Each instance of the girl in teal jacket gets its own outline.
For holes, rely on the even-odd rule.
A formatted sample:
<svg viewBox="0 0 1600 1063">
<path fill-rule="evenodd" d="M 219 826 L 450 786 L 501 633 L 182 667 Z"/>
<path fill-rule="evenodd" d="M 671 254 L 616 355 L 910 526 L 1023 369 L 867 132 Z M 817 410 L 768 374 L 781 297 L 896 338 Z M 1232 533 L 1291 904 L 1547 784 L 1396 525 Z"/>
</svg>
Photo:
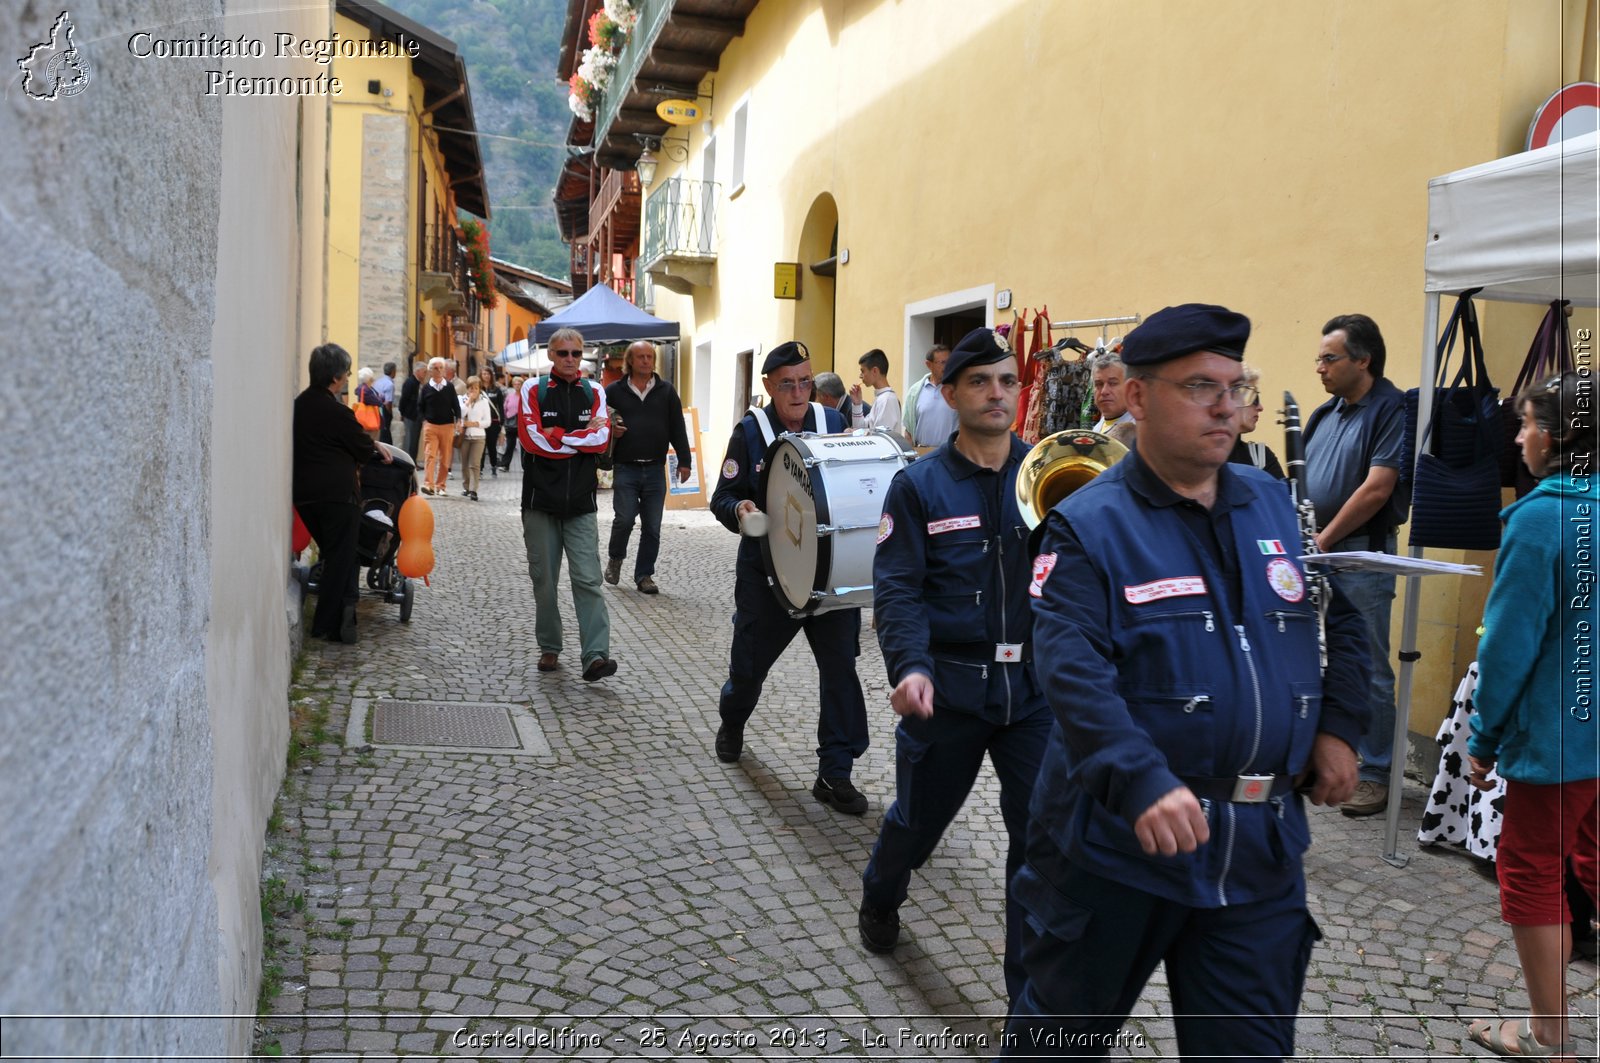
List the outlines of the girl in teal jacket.
<svg viewBox="0 0 1600 1063">
<path fill-rule="evenodd" d="M 1571 949 L 1570 915 L 1563 889 L 1564 862 L 1569 858 L 1592 897 L 1600 893 L 1600 860 L 1597 856 L 1597 819 L 1600 815 L 1600 692 L 1595 688 L 1596 640 L 1600 638 L 1600 598 L 1596 594 L 1596 522 L 1600 520 L 1600 470 L 1596 469 L 1594 404 L 1600 397 L 1593 374 L 1568 373 L 1534 386 L 1518 399 L 1523 425 L 1517 438 L 1527 467 L 1542 480 L 1534 491 L 1501 512 L 1506 525 L 1479 646 L 1479 677 L 1468 747 L 1472 783 L 1486 789 L 1485 775 L 1493 767 L 1507 780 L 1503 823 L 1497 855 L 1503 919 L 1511 925 L 1530 998 L 1531 1018 L 1473 1023 L 1470 1038 L 1502 1055 L 1550 1058 L 1573 1054 L 1567 1032 L 1564 973 Z"/>
</svg>

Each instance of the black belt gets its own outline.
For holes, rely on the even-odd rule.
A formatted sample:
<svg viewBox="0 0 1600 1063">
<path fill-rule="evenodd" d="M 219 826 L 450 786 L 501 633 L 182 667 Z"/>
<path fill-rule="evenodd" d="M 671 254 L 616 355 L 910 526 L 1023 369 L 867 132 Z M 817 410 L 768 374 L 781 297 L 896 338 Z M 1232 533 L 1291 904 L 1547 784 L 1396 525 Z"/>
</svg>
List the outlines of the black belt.
<svg viewBox="0 0 1600 1063">
<path fill-rule="evenodd" d="M 997 663 L 996 648 L 998 644 L 990 642 L 945 642 L 931 641 L 929 645 L 930 652 L 976 663 Z M 1022 649 L 1020 659 L 1018 663 L 1032 661 L 1032 648 L 1031 641 L 1021 643 Z"/>
<path fill-rule="evenodd" d="M 661 459 L 630 459 L 620 463 L 627 464 L 646 466 L 664 465 L 667 459 L 663 458 Z"/>
<path fill-rule="evenodd" d="M 1249 776 L 1239 776 L 1215 778 L 1180 777 L 1180 781 L 1199 798 L 1220 802 L 1261 803 L 1270 799 L 1288 795 L 1293 789 L 1293 777 L 1287 774 L 1280 773 L 1264 778 L 1256 778 Z M 1242 791 L 1246 796 L 1239 796 Z"/>
</svg>

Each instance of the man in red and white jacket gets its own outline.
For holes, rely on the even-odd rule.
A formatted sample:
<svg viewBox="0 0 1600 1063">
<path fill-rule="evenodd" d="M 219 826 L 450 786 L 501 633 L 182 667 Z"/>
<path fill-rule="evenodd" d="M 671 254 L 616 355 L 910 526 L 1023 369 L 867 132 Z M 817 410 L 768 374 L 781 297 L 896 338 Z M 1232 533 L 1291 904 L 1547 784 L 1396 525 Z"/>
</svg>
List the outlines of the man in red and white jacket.
<svg viewBox="0 0 1600 1063">
<path fill-rule="evenodd" d="M 574 607 L 579 621 L 584 680 L 592 682 L 616 673 L 617 663 L 609 657 L 609 619 L 602 587 L 596 516 L 597 457 L 609 443 L 609 415 L 604 391 L 580 375 L 584 339 L 575 329 L 561 329 L 552 336 L 547 347 L 553 364 L 551 374 L 531 378 L 520 388 L 517 437 L 523 451 L 522 518 L 529 569 L 536 596 L 536 637 L 541 653 L 537 667 L 542 673 L 557 670 L 563 641 L 557 594 L 562 554 L 569 560 Z"/>
</svg>

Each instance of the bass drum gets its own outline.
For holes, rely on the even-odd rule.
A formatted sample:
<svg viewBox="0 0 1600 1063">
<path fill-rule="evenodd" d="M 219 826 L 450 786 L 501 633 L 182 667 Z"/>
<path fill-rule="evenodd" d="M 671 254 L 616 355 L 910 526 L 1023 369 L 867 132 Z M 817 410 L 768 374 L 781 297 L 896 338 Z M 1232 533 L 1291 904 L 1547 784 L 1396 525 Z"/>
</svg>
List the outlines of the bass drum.
<svg viewBox="0 0 1600 1063">
<path fill-rule="evenodd" d="M 894 475 L 918 455 L 904 441 L 884 430 L 826 435 L 787 434 L 772 442 L 764 459 L 761 489 L 768 526 L 762 551 L 773 590 L 792 616 L 871 606 L 873 558 L 887 490 Z"/>
</svg>

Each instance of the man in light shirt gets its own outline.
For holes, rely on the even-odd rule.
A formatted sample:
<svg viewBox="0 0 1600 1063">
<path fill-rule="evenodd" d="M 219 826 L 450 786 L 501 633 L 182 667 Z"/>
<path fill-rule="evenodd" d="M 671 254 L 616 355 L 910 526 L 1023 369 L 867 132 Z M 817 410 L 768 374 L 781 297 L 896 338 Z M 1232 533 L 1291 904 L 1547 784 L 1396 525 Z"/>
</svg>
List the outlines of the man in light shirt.
<svg viewBox="0 0 1600 1063">
<path fill-rule="evenodd" d="M 1104 351 L 1092 357 L 1092 381 L 1095 405 L 1102 416 L 1092 430 L 1106 434 L 1116 423 L 1133 422 L 1133 416 L 1127 407 L 1123 397 L 1123 389 L 1126 373 L 1125 366 L 1119 355 L 1113 351 Z"/>
<path fill-rule="evenodd" d="M 852 428 L 881 428 L 898 434 L 902 431 L 901 406 L 887 379 L 888 359 L 882 350 L 872 349 L 858 359 L 861 383 L 850 388 L 852 404 Z M 861 395 L 862 385 L 874 388 L 875 396 L 870 410 L 864 411 Z"/>
<path fill-rule="evenodd" d="M 916 447 L 930 447 L 942 445 L 957 428 L 958 419 L 956 410 L 946 402 L 941 391 L 944 369 L 950 355 L 950 348 L 944 344 L 934 344 L 924 357 L 928 372 L 910 387 L 904 409 L 904 432 L 907 439 Z"/>
</svg>

